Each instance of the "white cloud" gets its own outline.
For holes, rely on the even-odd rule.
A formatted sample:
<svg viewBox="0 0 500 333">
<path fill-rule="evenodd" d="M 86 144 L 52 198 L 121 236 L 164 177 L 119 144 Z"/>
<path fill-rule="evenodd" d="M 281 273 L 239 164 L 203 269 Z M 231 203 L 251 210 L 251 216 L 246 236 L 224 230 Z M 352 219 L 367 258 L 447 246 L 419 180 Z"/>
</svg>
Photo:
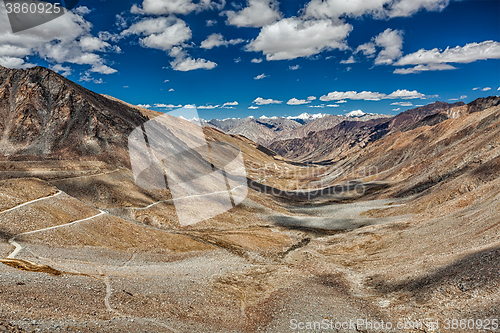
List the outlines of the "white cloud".
<svg viewBox="0 0 500 333">
<path fill-rule="evenodd" d="M 353 58 L 355 57 L 351 55 L 347 60 L 343 60 L 339 62 L 342 64 L 350 64 L 358 62 Z"/>
<path fill-rule="evenodd" d="M 197 59 L 194 59 L 188 56 L 182 48 L 178 47 L 174 47 L 168 54 L 176 59 L 170 62 L 172 69 L 178 71 L 189 71 L 199 69 L 205 69 L 209 70 L 214 68 L 218 65 L 214 62 L 210 61 L 201 58 Z"/>
<path fill-rule="evenodd" d="M 20 68 L 24 69 L 36 66 L 35 64 L 30 63 L 26 63 L 24 59 L 15 57 L 4 56 L 0 56 L 0 65 L 9 68 L 13 68 L 20 69 Z"/>
<path fill-rule="evenodd" d="M 72 11 L 76 14 L 83 16 L 90 13 L 91 11 L 88 7 L 84 6 L 81 6 L 74 8 Z"/>
<path fill-rule="evenodd" d="M 401 90 L 397 90 L 388 95 L 383 93 L 377 92 L 366 91 L 358 92 L 354 91 L 340 92 L 336 91 L 320 97 L 320 101 L 337 101 L 337 103 L 345 102 L 346 99 L 357 100 L 365 100 L 376 101 L 384 99 L 412 99 L 419 98 L 423 99 L 427 97 L 420 93 L 415 90 L 411 91 L 404 89 Z"/>
<path fill-rule="evenodd" d="M 347 103 L 347 101 L 345 100 L 339 100 L 335 102 L 338 104 L 343 103 Z"/>
<path fill-rule="evenodd" d="M 191 29 L 188 27 L 184 21 L 174 17 L 159 17 L 157 18 L 146 18 L 134 24 L 127 29 L 121 32 L 121 36 L 137 35 L 145 37 L 139 39 L 141 46 L 166 51 L 170 50 L 175 46 L 181 45 L 192 37 Z"/>
<path fill-rule="evenodd" d="M 373 42 L 369 42 L 358 46 L 355 52 L 356 53 L 362 52 L 365 56 L 373 56 L 376 51 L 375 45 Z"/>
<path fill-rule="evenodd" d="M 383 32 L 374 38 L 374 44 L 382 49 L 375 60 L 375 65 L 388 65 L 392 64 L 395 59 L 401 57 L 402 53 L 403 38 L 402 37 L 402 31 L 398 30 L 393 30 L 388 28 Z"/>
<path fill-rule="evenodd" d="M 491 90 L 491 87 L 486 87 L 481 90 L 483 91 L 487 91 Z"/>
<path fill-rule="evenodd" d="M 293 65 L 289 66 L 289 70 L 296 70 L 300 69 L 300 65 L 296 64 L 298 65 Z"/>
<path fill-rule="evenodd" d="M 467 95 L 461 95 L 460 97 L 461 101 L 462 99 L 466 99 L 467 97 Z M 499 89 L 500 91 L 500 88 Z"/>
<path fill-rule="evenodd" d="M 109 66 L 102 64 L 95 64 L 90 70 L 90 72 L 94 72 L 104 74 L 112 74 L 117 72 L 117 70 L 109 67 Z"/>
<path fill-rule="evenodd" d="M 397 105 L 405 107 L 412 106 L 413 106 L 412 102 L 396 102 L 389 104 L 392 105 Z"/>
<path fill-rule="evenodd" d="M 309 101 L 312 101 L 318 99 L 314 96 L 310 96 L 306 99 Z"/>
<path fill-rule="evenodd" d="M 262 27 L 270 24 L 280 19 L 281 15 L 278 8 L 279 6 L 277 0 L 248 0 L 247 7 L 244 8 L 237 12 L 229 11 L 223 12 L 227 17 L 227 24 L 239 27 Z"/>
<path fill-rule="evenodd" d="M 236 106 L 240 104 L 236 101 L 233 102 L 227 102 L 222 105 L 222 107 L 231 106 Z"/>
<path fill-rule="evenodd" d="M 240 63 L 242 61 L 241 57 L 237 57 L 239 58 L 235 58 L 234 61 L 236 63 Z"/>
<path fill-rule="evenodd" d="M 140 107 L 145 108 L 151 108 L 151 105 L 149 104 L 139 104 L 136 106 Z"/>
<path fill-rule="evenodd" d="M 167 91 L 172 92 L 175 90 L 172 88 L 171 88 Z"/>
<path fill-rule="evenodd" d="M 259 107 L 257 106 L 249 106 L 248 109 L 259 109 Z"/>
<path fill-rule="evenodd" d="M 304 100 L 293 98 L 292 98 L 285 104 L 292 105 L 301 105 L 311 103 L 311 101 L 309 100 Z"/>
<path fill-rule="evenodd" d="M 444 51 L 437 48 L 430 50 L 426 50 L 422 49 L 414 53 L 409 54 L 403 57 L 394 64 L 398 66 L 413 65 L 444 64 L 449 63 L 469 63 L 479 60 L 496 59 L 500 59 L 500 42 L 492 41 L 491 40 L 478 43 L 469 43 L 462 47 L 458 46 L 451 48 L 447 47 Z"/>
<path fill-rule="evenodd" d="M 359 92 L 353 91 L 342 92 L 334 91 L 336 92 L 331 92 L 327 95 L 320 96 L 320 101 L 326 101 L 350 99 L 355 100 L 368 100 L 377 101 L 383 99 L 386 95 L 381 93 L 368 91 Z"/>
<path fill-rule="evenodd" d="M 244 40 L 239 38 L 230 40 L 225 40 L 221 34 L 217 33 L 213 33 L 204 40 L 201 44 L 201 48 L 207 49 L 211 49 L 215 47 L 233 45 L 235 45 L 246 41 Z"/>
<path fill-rule="evenodd" d="M 250 61 L 253 63 L 261 63 L 263 60 L 259 58 L 255 58 Z"/>
<path fill-rule="evenodd" d="M 219 105 L 207 105 L 205 106 L 199 106 L 196 108 L 201 109 L 214 109 L 219 107 Z"/>
<path fill-rule="evenodd" d="M 325 106 L 329 107 L 338 107 L 341 105 L 335 104 L 329 104 Z"/>
<path fill-rule="evenodd" d="M 400 111 L 400 108 L 394 108 L 396 109 L 392 109 L 392 111 Z"/>
<path fill-rule="evenodd" d="M 263 52 L 267 60 L 281 60 L 312 56 L 326 50 L 338 49 L 343 50 L 347 49 L 345 39 L 352 30 L 352 26 L 348 24 L 335 25 L 331 20 L 318 20 L 304 21 L 295 17 L 284 19 L 262 28 L 257 38 L 251 41 L 246 48 L 247 51 Z"/>
<path fill-rule="evenodd" d="M 116 70 L 104 66 L 105 60 L 97 52 L 119 52 L 119 48 L 108 43 L 99 37 L 92 36 L 92 24 L 84 19 L 83 15 L 89 11 L 83 8 L 74 11 L 70 11 L 66 14 L 42 25 L 13 34 L 3 3 L 0 6 L 0 49 L 0 65 L 11 68 L 26 68 L 35 66 L 35 64 L 27 62 L 29 57 L 39 57 L 47 61 L 52 68 L 57 65 L 70 64 L 88 65 L 96 72 L 101 72 L 105 74 L 116 72 Z"/>
<path fill-rule="evenodd" d="M 423 9 L 430 11 L 441 11 L 447 7 L 450 1 L 451 0 L 401 0 L 399 1 L 395 1 L 390 8 L 385 14 L 389 17 L 406 17 L 410 16 Z"/>
<path fill-rule="evenodd" d="M 416 91 L 417 90 L 409 91 L 403 88 L 402 90 L 398 89 L 385 97 L 384 99 L 417 99 L 415 98 L 425 99 L 426 97 L 425 95 Z"/>
<path fill-rule="evenodd" d="M 213 26 L 217 24 L 217 20 L 207 20 L 206 22 L 206 26 L 208 27 Z"/>
<path fill-rule="evenodd" d="M 166 108 L 170 109 L 173 108 L 179 108 L 183 106 L 181 104 L 177 105 L 169 104 L 157 103 L 153 105 L 155 106 L 153 107 L 160 108 Z"/>
<path fill-rule="evenodd" d="M 264 99 L 260 97 L 258 97 L 252 102 L 260 105 L 277 104 L 281 104 L 282 102 L 282 101 L 270 99 Z"/>
<path fill-rule="evenodd" d="M 255 77 L 253 78 L 256 80 L 265 79 L 263 78 L 270 77 L 268 76 L 263 73 L 259 75 L 258 75 Z"/>
<path fill-rule="evenodd" d="M 165 79 L 167 80 L 164 80 L 164 83 L 169 82 L 169 79 Z"/>
<path fill-rule="evenodd" d="M 221 10 L 225 6 L 225 1 L 223 0 L 219 2 L 208 0 L 202 0 L 195 4 L 190 0 L 144 0 L 141 8 L 134 4 L 131 9 L 131 13 L 136 14 L 149 14 L 154 15 L 177 14 L 186 15 L 194 11 L 199 11 L 213 9 L 217 9 Z"/>
<path fill-rule="evenodd" d="M 397 74 L 416 74 L 420 73 L 424 71 L 435 71 L 448 70 L 452 70 L 456 69 L 456 68 L 448 64 L 428 64 L 426 65 L 418 65 L 414 67 L 410 68 L 399 68 L 397 69 L 392 73 Z"/>
<path fill-rule="evenodd" d="M 480 89 L 480 87 L 476 87 L 472 89 L 474 91 Z"/>
<path fill-rule="evenodd" d="M 323 104 L 319 105 L 308 105 L 309 108 L 323 108 L 326 106 Z"/>
<path fill-rule="evenodd" d="M 365 15 L 371 15 L 377 18 L 404 17 L 410 16 L 422 9 L 430 11 L 442 11 L 448 4 L 450 0 L 375 0 L 365 1 L 361 0 L 355 1 L 327 0 L 311 0 L 304 9 L 304 16 L 308 18 L 324 19 L 325 18 L 337 19 L 344 16 L 355 17 L 359 17 Z"/>
<path fill-rule="evenodd" d="M 87 72 L 81 73 L 79 80 L 79 81 L 92 82 L 95 84 L 101 84 L 105 82 L 101 79 L 103 78 L 96 79 L 93 77 L 91 75 L 89 71 L 85 71 Z"/>
</svg>

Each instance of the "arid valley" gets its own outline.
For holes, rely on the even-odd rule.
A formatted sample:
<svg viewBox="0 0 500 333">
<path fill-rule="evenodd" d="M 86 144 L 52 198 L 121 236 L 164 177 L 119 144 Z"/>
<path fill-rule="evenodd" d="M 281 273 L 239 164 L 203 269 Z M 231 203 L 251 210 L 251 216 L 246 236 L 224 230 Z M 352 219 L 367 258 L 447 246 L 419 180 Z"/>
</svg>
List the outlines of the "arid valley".
<svg viewBox="0 0 500 333">
<path fill-rule="evenodd" d="M 435 103 L 403 112 L 396 116 L 332 120 L 330 128 L 320 128 L 261 145 L 240 134 L 228 133 L 208 123 L 203 129 L 207 142 L 224 142 L 240 148 L 245 165 L 249 193 L 242 202 L 226 212 L 196 224 L 180 225 L 169 189 L 146 189 L 136 184 L 128 156 L 127 139 L 132 130 L 160 114 L 88 90 L 41 66 L 25 70 L 0 69 L 0 282 L 0 330 L 55 332 L 290 332 L 292 323 L 333 323 L 330 332 L 432 332 L 430 323 L 439 321 L 443 332 L 446 319 L 494 320 L 500 318 L 500 97 L 487 97 L 465 104 Z M 334 327 L 335 323 L 342 323 L 363 319 L 366 326 Z M 392 323 L 392 329 L 377 330 L 366 323 Z M 252 120 L 244 131 L 263 125 Z"/>
</svg>

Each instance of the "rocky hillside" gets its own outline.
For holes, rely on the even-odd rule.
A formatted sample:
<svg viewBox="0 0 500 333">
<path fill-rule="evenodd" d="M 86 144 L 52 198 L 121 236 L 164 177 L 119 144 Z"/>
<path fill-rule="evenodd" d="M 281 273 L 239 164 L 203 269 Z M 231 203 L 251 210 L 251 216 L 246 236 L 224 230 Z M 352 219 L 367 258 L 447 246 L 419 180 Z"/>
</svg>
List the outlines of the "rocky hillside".
<svg viewBox="0 0 500 333">
<path fill-rule="evenodd" d="M 305 113 L 295 117 L 267 117 L 263 116 L 257 119 L 253 117 L 241 118 L 231 118 L 222 120 L 216 119 L 202 122 L 204 126 L 217 128 L 229 134 L 241 135 L 251 140 L 264 146 L 268 147 L 274 142 L 288 139 L 301 138 L 306 137 L 309 133 L 329 129 L 344 121 L 365 121 L 382 118 L 388 118 L 392 117 L 388 115 L 372 114 L 366 113 L 342 116 L 340 115 L 316 114 L 309 114 Z"/>
<path fill-rule="evenodd" d="M 102 160 L 119 165 L 128 165 L 127 140 L 128 134 L 136 127 L 149 119 L 137 109 L 90 91 L 54 72 L 42 67 L 36 67 L 25 70 L 8 69 L 0 66 L 0 156 L 4 159 L 10 158 L 31 160 L 38 159 L 67 159 Z"/>
<path fill-rule="evenodd" d="M 279 141 L 275 141 L 270 145 L 270 149 L 285 157 L 298 161 L 337 161 L 363 148 L 370 142 L 376 141 L 385 136 L 396 131 L 406 128 L 429 116 L 439 113 L 443 111 L 463 106 L 463 102 L 451 104 L 443 102 L 436 102 L 425 106 L 409 110 L 391 118 L 377 118 L 362 122 L 355 122 L 351 120 L 344 120 L 333 127 L 323 130 L 308 133 L 306 137 Z"/>
</svg>

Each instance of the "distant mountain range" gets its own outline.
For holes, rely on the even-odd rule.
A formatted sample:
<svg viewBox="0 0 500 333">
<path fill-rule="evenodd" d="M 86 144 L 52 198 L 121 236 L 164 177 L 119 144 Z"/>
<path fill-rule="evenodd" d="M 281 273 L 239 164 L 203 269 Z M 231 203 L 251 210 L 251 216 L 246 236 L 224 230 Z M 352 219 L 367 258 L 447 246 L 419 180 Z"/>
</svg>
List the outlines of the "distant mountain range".
<svg viewBox="0 0 500 333">
<path fill-rule="evenodd" d="M 297 161 L 337 161 L 347 157 L 365 147 L 368 143 L 376 141 L 390 134 L 400 130 L 404 131 L 421 126 L 427 121 L 434 119 L 433 125 L 450 117 L 443 114 L 439 119 L 434 116 L 446 110 L 453 110 L 459 114 L 459 107 L 466 105 L 462 102 L 451 104 L 443 102 L 436 102 L 431 104 L 406 111 L 390 118 L 385 117 L 371 118 L 366 121 L 352 121 L 356 119 L 362 119 L 367 116 L 357 112 L 360 117 L 325 124 L 322 129 L 308 132 L 303 138 L 292 138 L 280 141 L 276 140 L 269 145 L 270 149 L 287 158 Z"/>
<path fill-rule="evenodd" d="M 298 116 L 279 117 L 275 116 L 270 117 L 264 116 L 257 118 L 252 116 L 245 118 L 230 118 L 221 120 L 217 119 L 213 119 L 209 121 L 201 120 L 203 126 L 208 126 L 217 128 L 229 134 L 241 135 L 255 142 L 268 147 L 274 142 L 289 139 L 302 138 L 311 133 L 331 128 L 344 121 L 350 121 L 354 122 L 365 121 L 376 119 L 386 119 L 393 116 L 369 113 L 365 113 L 360 110 L 349 112 L 346 116 L 336 115 L 332 115 L 319 113 L 315 114 L 304 113 Z"/>
</svg>

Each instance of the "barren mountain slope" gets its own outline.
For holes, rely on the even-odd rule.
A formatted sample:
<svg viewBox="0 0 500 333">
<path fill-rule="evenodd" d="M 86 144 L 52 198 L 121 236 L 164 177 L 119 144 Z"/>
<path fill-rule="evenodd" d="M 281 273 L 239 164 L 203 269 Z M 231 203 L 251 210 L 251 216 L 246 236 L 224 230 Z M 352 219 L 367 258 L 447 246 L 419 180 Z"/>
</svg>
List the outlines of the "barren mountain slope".
<svg viewBox="0 0 500 333">
<path fill-rule="evenodd" d="M 337 161 L 363 148 L 370 142 L 375 141 L 388 134 L 410 125 L 428 116 L 456 106 L 464 105 L 462 102 L 451 104 L 440 102 L 436 102 L 429 105 L 406 111 L 390 119 L 381 118 L 360 122 L 343 121 L 334 127 L 321 131 L 310 133 L 306 138 L 277 141 L 274 142 L 268 147 L 283 156 L 298 161 Z"/>
<path fill-rule="evenodd" d="M 138 110 L 90 91 L 45 68 L 37 67 L 24 70 L 13 70 L 0 67 L 0 136 L 0 153 L 6 158 L 27 159 L 66 159 L 77 158 L 85 160 L 99 160 L 124 165 L 128 163 L 127 141 L 128 135 L 133 129 L 147 120 Z"/>
</svg>

